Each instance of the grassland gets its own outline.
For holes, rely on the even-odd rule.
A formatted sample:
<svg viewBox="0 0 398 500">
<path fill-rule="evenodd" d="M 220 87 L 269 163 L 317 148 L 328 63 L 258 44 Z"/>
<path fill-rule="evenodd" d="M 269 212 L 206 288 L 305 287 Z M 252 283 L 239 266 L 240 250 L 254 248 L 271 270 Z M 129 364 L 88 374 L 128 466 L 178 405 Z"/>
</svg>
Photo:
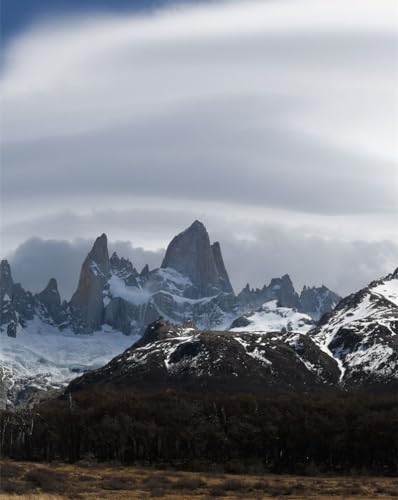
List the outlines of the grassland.
<svg viewBox="0 0 398 500">
<path fill-rule="evenodd" d="M 235 475 L 219 473 L 188 472 L 167 469 L 163 470 L 139 467 L 127 467 L 92 464 L 69 465 L 65 464 L 42 464 L 8 461 L 0 461 L 0 500 L 11 499 L 29 500 L 90 499 L 108 499 L 117 500 L 159 498 L 170 500 L 195 499 L 210 499 L 214 498 L 231 499 L 239 498 L 250 499 L 282 498 L 301 499 L 311 498 L 318 499 L 384 499 L 398 497 L 398 480 L 394 478 L 387 478 L 363 476 L 329 476 L 251 475 Z"/>
</svg>

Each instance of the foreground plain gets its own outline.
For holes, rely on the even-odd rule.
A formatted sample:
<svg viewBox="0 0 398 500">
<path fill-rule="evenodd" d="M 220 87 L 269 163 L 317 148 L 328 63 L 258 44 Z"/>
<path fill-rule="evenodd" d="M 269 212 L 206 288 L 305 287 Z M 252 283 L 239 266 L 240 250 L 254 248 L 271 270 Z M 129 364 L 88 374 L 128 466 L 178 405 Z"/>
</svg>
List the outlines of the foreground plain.
<svg viewBox="0 0 398 500">
<path fill-rule="evenodd" d="M 155 469 L 139 467 L 127 467 L 92 464 L 80 465 L 56 464 L 39 464 L 26 462 L 0 461 L 0 499 L 29 499 L 54 500 L 66 498 L 81 499 L 129 499 L 162 498 L 172 500 L 221 498 L 226 499 L 243 498 L 251 499 L 282 498 L 303 499 L 307 498 L 326 499 L 343 499 L 347 500 L 352 498 L 383 499 L 398 497 L 398 479 L 387 477 L 353 476 L 323 476 L 267 475 L 236 475 L 213 472 L 193 472 Z"/>
</svg>

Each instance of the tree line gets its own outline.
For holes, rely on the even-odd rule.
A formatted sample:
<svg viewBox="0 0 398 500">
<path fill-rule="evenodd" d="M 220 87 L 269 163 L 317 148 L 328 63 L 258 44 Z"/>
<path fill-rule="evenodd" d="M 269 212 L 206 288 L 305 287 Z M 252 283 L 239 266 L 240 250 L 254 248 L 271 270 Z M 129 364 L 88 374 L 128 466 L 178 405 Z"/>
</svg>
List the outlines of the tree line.
<svg viewBox="0 0 398 500">
<path fill-rule="evenodd" d="M 263 471 L 280 473 L 349 472 L 353 471 L 382 474 L 393 474 L 397 472 L 398 429 L 398 403 L 396 394 L 380 394 L 331 392 L 311 395 L 287 394 L 277 396 L 204 394 L 196 394 L 167 390 L 152 394 L 106 389 L 96 392 L 84 392 L 45 402 L 33 410 L 0 413 L 0 456 L 24 460 L 46 461 L 61 460 L 73 463 L 81 460 L 114 461 L 124 464 L 164 465 L 178 467 L 210 469 L 219 466 L 230 472 Z"/>
</svg>

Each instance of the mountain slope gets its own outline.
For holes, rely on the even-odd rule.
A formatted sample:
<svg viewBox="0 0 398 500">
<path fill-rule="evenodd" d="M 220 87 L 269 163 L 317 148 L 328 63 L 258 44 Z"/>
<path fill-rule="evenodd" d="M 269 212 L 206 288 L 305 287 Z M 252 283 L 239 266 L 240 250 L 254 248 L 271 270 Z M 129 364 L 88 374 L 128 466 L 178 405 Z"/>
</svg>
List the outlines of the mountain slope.
<svg viewBox="0 0 398 500">
<path fill-rule="evenodd" d="M 334 311 L 323 317 L 319 326 L 310 334 L 315 342 L 326 352 L 333 356 L 339 364 L 341 375 L 341 380 L 347 385 L 379 381 L 386 382 L 393 382 L 398 380 L 398 268 L 394 273 L 371 283 L 366 287 L 342 300 L 337 306 Z"/>
<path fill-rule="evenodd" d="M 332 358 L 321 351 L 308 336 L 297 334 L 289 334 L 281 335 L 277 333 L 259 334 L 244 332 L 227 332 L 201 331 L 194 329 L 191 325 L 178 327 L 160 319 L 149 326 L 144 335 L 136 344 L 114 359 L 104 367 L 86 374 L 73 381 L 68 387 L 67 392 L 109 385 L 154 390 L 166 387 L 182 388 L 192 390 L 222 390 L 233 392 L 238 390 L 253 391 L 303 389 L 332 386 L 337 383 L 339 375 L 337 364 Z"/>
</svg>

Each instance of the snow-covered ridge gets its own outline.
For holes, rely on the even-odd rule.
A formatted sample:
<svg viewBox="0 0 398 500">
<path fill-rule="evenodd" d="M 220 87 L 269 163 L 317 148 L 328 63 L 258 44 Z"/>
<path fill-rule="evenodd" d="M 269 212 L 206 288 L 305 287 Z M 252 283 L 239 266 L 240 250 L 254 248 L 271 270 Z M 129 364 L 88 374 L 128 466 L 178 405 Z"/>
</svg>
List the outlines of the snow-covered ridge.
<svg viewBox="0 0 398 500">
<path fill-rule="evenodd" d="M 378 281 L 373 282 L 367 287 L 341 301 L 333 312 L 313 333 L 313 338 L 323 351 L 334 357 L 338 363 L 340 368 L 342 382 L 370 376 L 379 380 L 398 379 L 398 277 L 396 272 Z"/>
<path fill-rule="evenodd" d="M 254 312 L 246 314 L 232 324 L 230 330 L 236 332 L 264 332 L 291 331 L 305 333 L 315 326 L 315 324 L 311 317 L 292 308 L 282 307 L 278 306 L 278 302 L 275 300 L 264 303 L 260 309 Z M 242 326 L 236 326 L 240 324 Z"/>
<path fill-rule="evenodd" d="M 389 280 L 384 281 L 378 285 L 374 286 L 371 290 L 372 293 L 381 295 L 386 299 L 398 306 L 398 278 L 394 278 Z"/>
</svg>

